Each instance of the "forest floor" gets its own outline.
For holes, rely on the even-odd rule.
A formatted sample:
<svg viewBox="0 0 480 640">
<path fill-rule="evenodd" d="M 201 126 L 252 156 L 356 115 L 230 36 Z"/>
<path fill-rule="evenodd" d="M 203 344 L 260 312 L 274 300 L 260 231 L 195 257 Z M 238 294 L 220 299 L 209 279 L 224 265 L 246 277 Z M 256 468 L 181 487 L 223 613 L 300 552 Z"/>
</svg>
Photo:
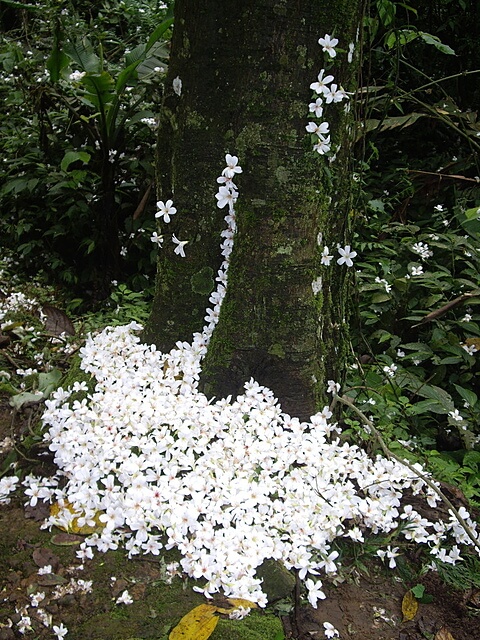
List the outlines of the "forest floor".
<svg viewBox="0 0 480 640">
<path fill-rule="evenodd" d="M 41 529 L 41 525 L 48 513 L 44 506 L 25 507 L 21 498 L 15 497 L 11 503 L 0 507 L 0 640 L 19 638 L 46 639 L 55 637 L 51 625 L 63 625 L 68 628 L 67 640 L 166 640 L 171 630 L 186 613 L 207 599 L 192 590 L 194 581 L 175 578 L 169 585 L 165 581 L 163 560 L 153 556 L 130 559 L 120 550 L 98 553 L 81 568 L 75 552 L 83 537 Z M 324 583 L 327 596 L 316 609 L 304 604 L 288 614 L 288 602 L 284 600 L 263 610 L 255 610 L 243 620 L 222 619 L 211 636 L 212 640 L 276 640 L 285 639 L 307 640 L 325 638 L 324 622 L 328 621 L 339 631 L 341 640 L 480 640 L 480 591 L 459 590 L 442 583 L 438 574 L 431 573 L 421 576 L 421 582 L 432 601 L 427 604 L 420 603 L 414 619 L 402 622 L 402 598 L 414 584 L 409 584 L 395 572 L 386 572 L 373 557 L 367 570 L 350 572 L 347 580 L 337 585 Z M 13 416 L 5 398 L 0 403 L 0 441 L 9 436 L 22 436 L 28 429 L 25 416 Z M 27 606 L 33 630 L 21 635 L 18 629 L 22 608 Z M 36 616 L 39 607 L 50 617 L 50 627 L 45 626 Z M 127 589 L 133 604 L 117 604 L 116 599 Z M 37 608 L 31 606 L 31 595 L 40 592 L 45 596 Z M 41 463 L 34 458 L 27 463 L 35 474 L 41 472 Z M 52 573 L 39 576 L 38 569 L 50 564 Z M 80 581 L 92 581 L 91 587 Z"/>
</svg>

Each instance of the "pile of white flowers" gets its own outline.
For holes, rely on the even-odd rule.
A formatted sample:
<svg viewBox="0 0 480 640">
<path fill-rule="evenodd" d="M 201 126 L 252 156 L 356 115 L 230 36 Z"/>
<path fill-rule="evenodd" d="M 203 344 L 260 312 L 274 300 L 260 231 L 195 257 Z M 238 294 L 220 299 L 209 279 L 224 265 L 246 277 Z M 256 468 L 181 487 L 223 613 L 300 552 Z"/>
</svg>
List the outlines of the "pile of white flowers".
<svg viewBox="0 0 480 640">
<path fill-rule="evenodd" d="M 203 332 L 195 334 L 192 343 L 180 342 L 166 355 L 140 342 L 136 323 L 107 329 L 88 339 L 81 351 L 82 368 L 96 379 L 94 392 L 89 392 L 86 383 L 75 383 L 71 389 L 55 391 L 42 419 L 49 428 L 45 436 L 59 470 L 54 478 L 42 479 L 29 476 L 24 482 L 31 506 L 43 499 L 60 505 L 60 512 L 48 519 L 46 526 L 90 525 L 98 529 L 83 544 L 78 557 L 91 557 L 94 548 L 103 551 L 124 545 L 130 554 L 156 554 L 175 546 L 183 555 L 179 565 L 168 566 L 173 575 L 180 571 L 204 582 L 199 589 L 207 595 L 218 591 L 266 605 L 267 599 L 256 570 L 265 560 L 273 558 L 298 571 L 313 606 L 325 596 L 320 575 L 339 571 L 339 555 L 331 543 L 342 536 L 362 544 L 366 532 L 387 534 L 397 530 L 399 539 L 428 544 L 433 555 L 454 563 L 460 554 L 456 544 L 472 543 L 453 515 L 448 522 L 430 522 L 402 500 L 405 491 L 424 496 L 430 507 L 437 503 L 436 493 L 402 464 L 379 456 L 373 459 L 360 448 L 338 439 L 339 427 L 330 422 L 332 415 L 327 406 L 305 423 L 282 412 L 272 392 L 250 379 L 239 397 L 210 401 L 197 389 L 202 362 L 223 301 L 235 226 L 234 204 L 239 192 L 231 180 L 241 169 L 235 156 L 226 155 L 227 166 L 219 179 L 218 207 L 229 206 L 222 245 L 224 259 Z M 87 396 L 82 401 L 72 399 L 70 395 L 83 390 Z M 464 509 L 462 515 L 474 532 L 475 526 Z M 386 555 L 391 567 L 397 550 Z M 338 385 L 331 383 L 331 391 L 338 392 Z"/>
</svg>

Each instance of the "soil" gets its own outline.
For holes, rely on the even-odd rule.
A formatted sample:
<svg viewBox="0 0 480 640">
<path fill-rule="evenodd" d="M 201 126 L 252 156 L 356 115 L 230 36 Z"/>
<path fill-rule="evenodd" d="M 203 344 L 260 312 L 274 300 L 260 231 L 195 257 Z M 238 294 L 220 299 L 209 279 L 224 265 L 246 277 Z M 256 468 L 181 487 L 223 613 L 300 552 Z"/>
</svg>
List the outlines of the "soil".
<svg viewBox="0 0 480 640">
<path fill-rule="evenodd" d="M 42 608 L 50 618 L 50 625 L 64 624 L 68 629 L 67 640 L 166 640 L 171 630 L 186 613 L 207 600 L 193 590 L 194 581 L 175 578 L 169 585 L 165 580 L 164 563 L 172 560 L 152 556 L 129 560 L 122 550 L 98 553 L 81 568 L 75 553 L 83 537 L 40 529 L 46 513 L 41 507 L 25 507 L 21 496 L 16 496 L 9 505 L 0 506 L 0 640 L 12 640 L 16 638 L 51 639 L 56 635 L 39 620 L 35 612 Z M 420 603 L 413 620 L 402 621 L 402 599 L 419 578 L 411 584 L 395 572 L 387 572 L 373 559 L 367 570 L 352 570 L 341 584 L 325 584 L 326 599 L 319 602 L 318 610 L 304 604 L 292 609 L 293 599 L 284 600 L 263 610 L 255 610 L 243 620 L 230 620 L 223 616 L 210 637 L 214 640 L 307 640 L 325 638 L 324 622 L 328 621 L 339 631 L 341 640 L 480 640 L 480 591 L 455 589 L 443 583 L 437 573 L 425 574 L 420 580 L 431 600 L 428 604 Z M 28 433 L 28 415 L 13 416 L 5 401 L 0 404 L 0 441 L 8 436 Z M 27 606 L 33 629 L 21 635 L 17 626 L 22 608 Z M 116 599 L 127 589 L 133 599 L 133 604 L 117 604 Z M 37 608 L 32 607 L 30 596 L 39 592 L 46 594 Z M 79 581 L 92 581 L 91 589 L 72 590 Z M 38 569 L 47 564 L 52 566 L 53 573 L 39 576 Z M 39 463 L 33 458 L 28 464 L 38 469 Z"/>
</svg>

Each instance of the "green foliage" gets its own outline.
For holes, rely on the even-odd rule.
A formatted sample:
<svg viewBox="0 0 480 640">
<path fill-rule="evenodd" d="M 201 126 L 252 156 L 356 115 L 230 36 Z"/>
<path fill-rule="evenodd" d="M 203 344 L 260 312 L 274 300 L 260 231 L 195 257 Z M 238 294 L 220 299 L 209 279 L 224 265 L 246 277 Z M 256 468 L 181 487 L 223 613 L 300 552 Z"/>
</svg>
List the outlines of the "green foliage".
<svg viewBox="0 0 480 640">
<path fill-rule="evenodd" d="M 108 294 L 108 280 L 120 277 L 129 281 L 129 286 L 137 290 L 148 287 L 148 277 L 154 274 L 155 255 L 149 238 L 155 227 L 152 210 L 143 197 L 153 182 L 154 106 L 161 92 L 168 53 L 164 39 L 168 37 L 172 19 L 158 10 L 157 2 L 102 2 L 94 7 L 81 5 L 62 7 L 51 0 L 44 0 L 41 12 L 32 14 L 19 31 L 6 32 L 0 38 L 0 94 L 1 100 L 0 148 L 4 161 L 0 169 L 0 231 L 5 245 L 17 251 L 19 266 L 31 273 L 45 272 L 50 279 L 82 291 L 84 299 L 100 297 L 96 280 L 104 278 L 103 288 Z"/>
<path fill-rule="evenodd" d="M 355 213 L 357 222 L 355 248 L 358 252 L 351 342 L 357 357 L 348 374 L 349 396 L 367 413 L 393 451 L 410 460 L 423 462 L 439 479 L 460 486 L 472 503 L 479 504 L 478 461 L 480 437 L 480 405 L 475 390 L 479 388 L 480 314 L 480 237 L 478 164 L 480 125 L 469 104 L 461 105 L 460 81 L 452 68 L 452 50 L 430 35 L 412 7 L 387 0 L 377 1 L 377 12 L 367 19 L 367 31 L 373 44 L 370 54 L 371 77 L 363 104 L 363 152 L 354 175 L 359 188 Z M 356 418 L 347 417 L 347 424 L 356 437 L 368 440 Z M 462 82 L 480 71 L 466 69 Z M 409 15 L 416 23 L 405 26 Z"/>
</svg>

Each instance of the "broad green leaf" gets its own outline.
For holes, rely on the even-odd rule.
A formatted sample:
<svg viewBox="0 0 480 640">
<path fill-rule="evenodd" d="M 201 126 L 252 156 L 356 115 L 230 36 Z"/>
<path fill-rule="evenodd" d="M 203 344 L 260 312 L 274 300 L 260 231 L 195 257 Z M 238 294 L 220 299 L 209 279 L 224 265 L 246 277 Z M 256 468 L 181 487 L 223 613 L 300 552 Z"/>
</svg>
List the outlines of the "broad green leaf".
<svg viewBox="0 0 480 640">
<path fill-rule="evenodd" d="M 168 18 L 163 21 L 154 31 L 147 42 L 146 51 L 149 51 L 158 40 L 163 36 L 173 23 L 173 16 L 172 18 Z"/>
<path fill-rule="evenodd" d="M 44 11 L 44 6 L 37 6 L 30 4 L 22 2 L 18 2 L 14 0 L 0 0 L 5 4 L 13 8 L 30 11 Z"/>
<path fill-rule="evenodd" d="M 372 296 L 372 303 L 376 304 L 384 302 L 391 300 L 391 296 L 389 294 L 385 293 L 377 293 Z"/>
<path fill-rule="evenodd" d="M 67 171 L 70 165 L 75 162 L 80 161 L 87 164 L 92 156 L 88 152 L 76 151 L 67 151 L 65 154 L 60 166 L 62 171 Z"/>
<path fill-rule="evenodd" d="M 467 209 L 464 213 L 464 214 L 467 219 L 467 220 L 471 220 L 480 219 L 480 207 L 472 207 L 474 208 Z"/>
<path fill-rule="evenodd" d="M 423 32 L 419 32 L 420 38 L 426 43 L 434 46 L 438 50 L 443 53 L 449 55 L 456 55 L 453 49 L 447 45 L 441 42 L 439 38 L 428 33 Z"/>
<path fill-rule="evenodd" d="M 57 388 L 59 384 L 62 377 L 62 373 L 57 369 L 53 369 L 48 372 L 41 372 L 38 377 L 38 386 L 40 391 L 42 391 L 45 396 L 48 396 L 51 392 Z"/>
<path fill-rule="evenodd" d="M 394 21 L 396 13 L 396 7 L 395 3 L 390 0 L 377 0 L 377 7 L 379 15 L 381 22 L 384 27 L 389 27 Z"/>
<path fill-rule="evenodd" d="M 64 69 L 68 67 L 70 59 L 66 54 L 57 47 L 55 47 L 51 52 L 48 58 L 46 63 L 46 67 L 49 73 L 52 82 L 56 82 L 59 80 L 61 73 Z"/>
<path fill-rule="evenodd" d="M 390 49 L 398 45 L 403 46 L 416 39 L 419 37 L 419 33 L 417 31 L 406 29 L 400 31 L 395 30 L 388 34 L 385 40 L 385 46 Z"/>
<path fill-rule="evenodd" d="M 381 131 L 385 131 L 400 127 L 404 128 L 413 124 L 419 119 L 426 116 L 428 114 L 413 112 L 412 113 L 400 116 L 381 119 L 368 119 L 365 121 L 365 125 L 362 129 L 361 133 L 364 134 L 376 130 Z"/>
<path fill-rule="evenodd" d="M 82 71 L 97 73 L 101 72 L 101 61 L 95 52 L 93 46 L 87 38 L 82 39 L 84 40 L 71 41 L 67 42 L 64 47 L 64 53 L 75 63 L 79 66 Z"/>
<path fill-rule="evenodd" d="M 146 45 L 144 44 L 140 44 L 126 54 L 125 59 L 127 68 L 133 64 L 137 63 L 145 57 Z"/>
<path fill-rule="evenodd" d="M 385 205 L 383 201 L 379 199 L 373 199 L 368 202 L 368 206 L 371 210 L 380 212 L 384 212 L 385 210 Z"/>
<path fill-rule="evenodd" d="M 417 402 L 411 406 L 406 408 L 406 413 L 409 415 L 418 415 L 431 412 L 438 414 L 445 415 L 449 412 L 441 405 L 433 400 L 428 399 Z"/>
<path fill-rule="evenodd" d="M 9 400 L 9 404 L 16 409 L 21 409 L 25 405 L 32 402 L 36 403 L 37 402 L 43 400 L 45 396 L 43 393 L 21 392 L 21 393 L 11 396 Z"/>
<path fill-rule="evenodd" d="M 454 384 L 454 386 L 461 398 L 468 403 L 470 407 L 474 407 L 477 403 L 478 399 L 477 395 L 473 391 L 464 388 L 459 385 Z"/>
</svg>

